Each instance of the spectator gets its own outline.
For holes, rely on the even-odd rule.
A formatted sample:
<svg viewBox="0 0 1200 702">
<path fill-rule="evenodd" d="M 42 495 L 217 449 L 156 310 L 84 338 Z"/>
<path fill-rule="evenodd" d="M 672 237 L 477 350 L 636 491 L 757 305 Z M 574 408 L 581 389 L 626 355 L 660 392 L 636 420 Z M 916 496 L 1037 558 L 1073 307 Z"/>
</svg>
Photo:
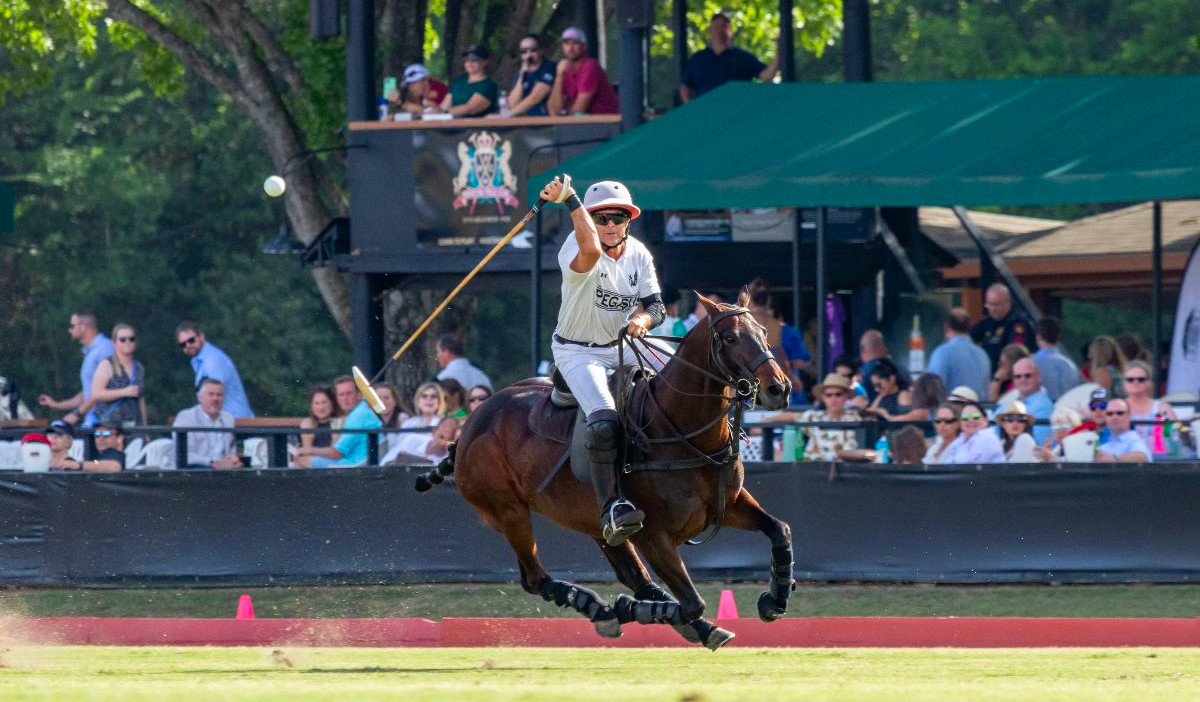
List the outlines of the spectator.
<svg viewBox="0 0 1200 702">
<path fill-rule="evenodd" d="M 1130 417 L 1128 405 L 1124 399 L 1116 398 L 1109 401 L 1105 410 L 1105 415 L 1111 435 L 1107 441 L 1101 444 L 1096 458 L 1096 462 L 1129 462 L 1140 463 L 1153 462 L 1152 453 L 1141 436 L 1130 428 Z"/>
<path fill-rule="evenodd" d="M 74 470 L 83 470 L 83 462 L 71 458 L 69 454 L 74 442 L 74 426 L 62 420 L 56 420 L 50 424 L 46 432 L 51 450 L 51 458 L 49 467 L 53 469 Z"/>
<path fill-rule="evenodd" d="M 122 472 L 125 468 L 124 437 L 123 429 L 117 423 L 100 421 L 95 426 L 94 440 L 97 453 L 95 459 L 82 461 L 82 469 L 87 472 Z"/>
<path fill-rule="evenodd" d="M 454 417 L 459 419 L 467 417 L 468 412 L 466 405 L 466 392 L 462 385 L 452 378 L 439 382 L 442 387 L 443 395 L 445 402 L 445 407 L 444 416 Z"/>
<path fill-rule="evenodd" d="M 968 402 L 964 404 L 960 414 L 961 433 L 946 451 L 946 464 L 956 464 L 1006 463 L 1003 447 L 996 433 L 988 428 L 989 423 L 979 403 Z"/>
<path fill-rule="evenodd" d="M 384 411 L 380 416 L 384 429 L 398 429 L 410 415 L 400 403 L 398 391 L 390 384 L 380 383 L 377 387 L 377 394 L 384 406 Z"/>
<path fill-rule="evenodd" d="M 382 428 L 382 422 L 354 387 L 357 401 L 347 417 L 343 425 L 344 432 L 332 447 L 299 449 L 296 453 L 295 462 L 297 466 L 306 468 L 346 467 L 364 465 L 368 459 L 368 435 L 363 431 L 353 430 L 377 430 Z M 381 386 L 373 386 L 377 393 Z M 340 398 L 340 388 L 338 392 Z"/>
<path fill-rule="evenodd" d="M 787 371 L 793 388 L 791 400 L 792 405 L 808 404 L 808 398 L 803 389 L 807 384 L 805 375 L 812 366 L 812 358 L 799 333 L 795 328 L 782 322 L 774 308 L 773 300 L 766 281 L 761 278 L 756 278 L 748 285 L 750 296 L 749 309 L 754 318 L 766 331 L 766 339 L 777 362 Z"/>
<path fill-rule="evenodd" d="M 1070 431 L 1067 435 L 1085 431 L 1092 431 L 1097 433 L 1099 443 L 1103 444 L 1110 438 L 1111 433 L 1107 428 L 1107 420 L 1105 414 L 1108 401 L 1108 392 L 1102 389 L 1098 389 L 1092 392 L 1088 408 L 1089 418 Z"/>
<path fill-rule="evenodd" d="M 473 413 L 478 409 L 480 405 L 492 396 L 492 392 L 487 386 L 479 385 L 474 387 L 469 391 L 467 396 L 468 400 L 467 409 L 469 413 Z"/>
<path fill-rule="evenodd" d="M 435 382 L 426 382 L 418 386 L 413 398 L 414 414 L 400 426 L 404 429 L 432 429 L 438 425 L 440 419 L 445 416 L 446 408 L 445 397 L 441 385 Z M 428 439 L 430 432 L 413 433 Z M 411 433 L 405 433 L 400 437 L 404 440 Z"/>
<path fill-rule="evenodd" d="M 438 111 L 450 88 L 438 81 L 433 80 L 428 70 L 424 65 L 418 63 L 410 65 L 405 69 L 401 88 L 404 92 L 400 109 L 418 116 L 428 111 Z M 394 102 L 392 96 L 388 96 L 389 102 Z"/>
<path fill-rule="evenodd" d="M 555 84 L 548 102 L 550 115 L 619 114 L 619 105 L 616 94 L 599 62 L 587 54 L 587 35 L 578 27 L 569 27 L 561 34 L 561 45 L 564 58 L 557 63 Z"/>
<path fill-rule="evenodd" d="M 993 371 L 998 367 L 1002 349 L 1011 344 L 1021 344 L 1028 347 L 1031 333 L 1029 322 L 1022 314 L 1013 308 L 1010 290 L 1003 283 L 995 283 L 988 288 L 985 294 L 985 309 L 987 316 L 971 328 L 971 336 L 974 342 L 981 346 L 988 355 Z"/>
<path fill-rule="evenodd" d="M 679 317 L 679 307 L 681 296 L 677 288 L 667 287 L 662 291 L 661 295 L 666 312 L 662 323 L 651 332 L 661 335 L 683 337 L 688 331 L 683 319 Z M 675 348 L 677 344 L 671 344 L 671 348 Z"/>
<path fill-rule="evenodd" d="M 492 383 L 486 374 L 470 362 L 465 356 L 465 350 L 462 342 L 454 334 L 443 334 L 436 343 L 436 353 L 438 363 L 441 369 L 436 377 L 438 381 L 444 381 L 448 379 L 455 379 L 462 388 L 473 387 L 477 385 L 483 385 L 492 389 Z"/>
<path fill-rule="evenodd" d="M 445 417 L 439 421 L 433 434 L 419 433 L 406 433 L 381 461 L 381 465 L 404 465 L 438 463 L 448 456 L 448 447 L 457 437 L 459 429 L 459 419 L 452 417 Z"/>
<path fill-rule="evenodd" d="M 873 402 L 877 395 L 871 380 L 876 366 L 881 360 L 885 359 L 892 363 L 892 367 L 897 369 L 899 376 L 907 386 L 907 377 L 892 360 L 887 346 L 881 333 L 873 329 L 865 331 L 860 340 L 859 347 L 862 364 L 860 370 L 860 374 L 868 402 Z M 860 402 L 859 407 L 865 407 L 867 402 Z"/>
<path fill-rule="evenodd" d="M 683 319 L 683 324 L 686 331 L 690 331 L 698 322 L 707 316 L 707 310 L 700 301 L 698 296 L 696 300 L 693 312 Z M 724 301 L 719 293 L 712 290 L 700 293 L 702 296 L 714 302 L 720 303 Z"/>
<path fill-rule="evenodd" d="M 934 349 L 931 355 L 927 372 L 938 375 L 947 387 L 968 386 L 980 396 L 987 394 L 991 363 L 986 353 L 972 343 L 970 335 L 970 318 L 963 308 L 954 308 L 948 312 L 943 325 L 946 341 Z"/>
<path fill-rule="evenodd" d="M 898 368 L 889 358 L 876 359 L 871 371 L 870 383 L 876 395 L 864 412 L 864 414 L 885 419 L 890 416 L 903 414 L 910 411 L 912 402 L 907 379 L 903 377 Z"/>
<path fill-rule="evenodd" d="M 1150 351 L 1144 346 L 1137 334 L 1123 334 L 1115 338 L 1118 347 L 1121 351 L 1127 361 L 1140 360 L 1148 363 L 1152 360 Z"/>
<path fill-rule="evenodd" d="M 779 61 L 778 54 L 769 64 L 763 64 L 754 54 L 732 45 L 732 32 L 730 19 L 724 13 L 718 12 L 712 16 L 708 27 L 709 43 L 707 47 L 688 58 L 680 80 L 679 93 L 681 102 L 685 103 L 730 81 L 751 81 L 756 78 L 766 82 L 772 81 L 778 72 Z"/>
<path fill-rule="evenodd" d="M 960 412 L 963 405 L 967 403 L 979 403 L 980 399 L 978 394 L 971 388 L 964 386 L 959 386 L 952 389 L 947 398 L 947 403 L 955 407 L 956 411 Z"/>
<path fill-rule="evenodd" d="M 990 402 L 996 402 L 1014 387 L 1012 372 L 1014 364 L 1021 359 L 1031 357 L 1029 350 L 1022 344 L 1010 344 L 1001 351 L 998 364 L 988 387 L 988 397 Z"/>
<path fill-rule="evenodd" d="M 191 358 L 190 362 L 195 374 L 195 386 L 198 391 L 204 378 L 213 379 L 221 383 L 224 389 L 225 405 L 222 409 L 229 412 L 235 419 L 254 417 L 240 377 L 234 363 L 224 351 L 212 344 L 207 342 L 203 326 L 193 321 L 184 321 L 177 326 L 176 333 L 177 341 L 185 354 Z"/>
<path fill-rule="evenodd" d="M 901 407 L 901 412 L 893 413 L 883 409 L 876 410 L 876 416 L 888 422 L 930 422 L 933 416 L 934 410 L 946 401 L 946 389 L 940 377 L 931 373 L 924 373 L 914 381 L 910 392 L 911 400 L 908 408 Z M 927 438 L 933 435 L 933 431 L 926 431 Z M 876 366 L 877 371 L 883 364 Z"/>
<path fill-rule="evenodd" d="M 335 421 L 342 415 L 333 391 L 330 387 L 322 385 L 311 388 L 308 393 L 308 414 L 302 421 L 300 427 L 304 429 L 335 429 Z M 331 433 L 301 433 L 300 438 L 300 448 L 326 448 L 332 446 L 336 441 L 336 435 Z"/>
<path fill-rule="evenodd" d="M 1033 418 L 1026 410 L 1024 403 L 1017 401 L 1010 401 L 1003 406 L 997 416 L 997 423 L 1002 433 L 1002 444 L 1006 459 L 1010 463 L 1031 463 L 1034 459 L 1037 445 L 1030 432 L 1033 425 Z"/>
<path fill-rule="evenodd" d="M 226 390 L 222 382 L 214 378 L 206 378 L 201 381 L 197 394 L 198 404 L 178 413 L 172 427 L 183 429 L 195 428 L 233 430 L 236 420 L 230 411 L 223 409 L 226 403 Z M 200 468 L 230 469 L 241 467 L 241 461 L 236 452 L 234 434 L 230 431 L 196 431 L 187 434 L 187 468 Z"/>
<path fill-rule="evenodd" d="M 554 63 L 546 59 L 539 36 L 533 34 L 527 34 L 520 39 L 519 48 L 521 63 L 516 81 L 508 97 L 510 108 L 510 116 L 548 116 L 549 112 L 547 104 L 556 78 L 556 67 Z"/>
<path fill-rule="evenodd" d="M 333 382 L 335 396 L 339 410 L 339 415 L 344 417 L 349 415 L 362 399 L 361 395 L 351 375 L 343 375 L 335 378 Z"/>
<path fill-rule="evenodd" d="M 449 87 L 449 93 L 442 99 L 441 110 L 457 117 L 481 117 L 498 111 L 499 89 L 497 83 L 487 75 L 487 70 L 490 53 L 486 47 L 481 45 L 469 45 L 462 55 L 465 73 L 452 81 Z"/>
<path fill-rule="evenodd" d="M 922 461 L 925 465 L 934 465 L 946 463 L 949 456 L 948 450 L 960 434 L 960 418 L 961 408 L 949 403 L 944 403 L 935 410 L 933 422 L 936 437 L 929 447 Z"/>
<path fill-rule="evenodd" d="M 1057 317 L 1045 316 L 1035 324 L 1035 340 L 1038 350 L 1032 357 L 1039 370 L 1048 394 L 1052 400 L 1056 401 L 1068 390 L 1080 384 L 1081 380 L 1079 369 L 1073 361 L 1061 352 L 1059 347 L 1062 331 L 1062 322 Z"/>
<path fill-rule="evenodd" d="M 1025 406 L 1028 412 L 1033 418 L 1048 421 L 1053 410 L 1053 403 L 1041 383 L 1040 374 L 1036 365 L 1031 358 L 1023 358 L 1014 364 L 1012 374 L 1014 385 L 1018 392 L 1018 398 Z M 1041 444 L 1052 435 L 1048 425 L 1040 425 L 1033 428 L 1033 436 L 1037 444 Z"/>
<path fill-rule="evenodd" d="M 1083 423 L 1081 415 L 1073 409 L 1065 408 L 1055 409 L 1051 416 L 1052 438 L 1040 446 L 1035 447 L 1034 452 L 1036 458 L 1043 462 L 1054 462 L 1062 459 L 1064 455 L 1061 441 Z"/>
<path fill-rule="evenodd" d="M 114 354 L 99 365 L 93 377 L 92 398 L 93 410 L 99 421 L 113 422 L 126 426 L 147 424 L 144 391 L 144 369 L 141 363 L 135 360 L 136 340 L 135 330 L 129 324 L 117 324 L 113 330 L 113 339 L 116 343 Z"/>
<path fill-rule="evenodd" d="M 97 420 L 96 415 L 83 407 L 91 398 L 94 374 L 102 361 L 112 356 L 115 351 L 114 345 L 110 339 L 98 331 L 98 322 L 95 314 L 89 311 L 81 311 L 70 315 L 69 333 L 72 339 L 80 343 L 83 348 L 84 359 L 80 369 L 81 391 L 75 395 L 65 400 L 56 400 L 45 394 L 40 394 L 38 400 L 39 404 L 54 410 L 70 410 L 63 419 L 75 425 L 82 418 L 84 427 L 92 427 Z"/>
<path fill-rule="evenodd" d="M 1176 413 L 1170 404 L 1160 399 L 1154 399 L 1151 394 L 1152 388 L 1152 375 L 1149 364 L 1141 360 L 1132 360 L 1126 366 L 1123 378 L 1124 392 L 1131 421 L 1178 420 Z M 1133 428 L 1152 448 L 1155 444 L 1154 437 L 1162 434 L 1162 425 L 1141 424 Z"/>
<path fill-rule="evenodd" d="M 846 378 L 850 384 L 853 391 L 854 397 L 865 397 L 867 393 L 863 385 L 859 376 L 859 364 L 856 358 L 851 354 L 847 353 L 835 358 L 833 365 L 833 371 Z M 819 394 L 814 398 L 814 402 L 820 402 Z"/>
<path fill-rule="evenodd" d="M 1108 392 L 1110 397 L 1119 397 L 1123 395 L 1124 387 L 1122 378 L 1127 362 L 1126 358 L 1115 341 L 1111 336 L 1103 335 L 1094 338 L 1088 346 L 1087 357 L 1090 379 Z"/>
<path fill-rule="evenodd" d="M 859 449 L 856 428 L 843 429 L 809 426 L 802 429 L 805 436 L 805 459 L 816 461 L 866 461 L 870 459 L 869 452 Z M 855 409 L 846 407 L 852 393 L 851 385 L 844 376 L 832 372 L 826 376 L 823 383 L 814 388 L 814 395 L 823 401 L 824 410 L 811 409 L 802 413 L 798 419 L 802 422 L 862 422 L 862 417 Z"/>
</svg>

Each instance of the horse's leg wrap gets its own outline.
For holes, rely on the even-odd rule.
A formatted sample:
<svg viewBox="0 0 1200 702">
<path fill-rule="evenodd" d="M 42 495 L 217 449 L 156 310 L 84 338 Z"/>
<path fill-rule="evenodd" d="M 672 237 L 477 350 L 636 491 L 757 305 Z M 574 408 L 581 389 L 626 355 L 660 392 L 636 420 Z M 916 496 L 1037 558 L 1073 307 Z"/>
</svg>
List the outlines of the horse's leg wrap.
<svg viewBox="0 0 1200 702">
<path fill-rule="evenodd" d="M 655 583 L 649 582 L 638 589 L 634 594 L 634 599 L 645 601 L 676 601 L 674 597 Z"/>
<path fill-rule="evenodd" d="M 761 595 L 757 604 L 759 612 L 760 619 L 767 622 L 775 621 L 786 612 L 789 597 L 796 584 L 793 578 L 793 554 L 792 549 L 789 545 L 773 547 L 771 575 L 768 590 Z"/>
<path fill-rule="evenodd" d="M 628 595 L 620 594 L 612 607 L 619 621 L 624 624 L 634 622 L 641 624 L 668 624 L 675 626 L 687 624 L 682 615 L 679 603 L 673 599 L 669 601 L 652 601 L 636 600 Z"/>
<path fill-rule="evenodd" d="M 561 607 L 569 607 L 582 614 L 594 623 L 598 621 L 613 619 L 613 610 L 598 594 L 588 588 L 563 581 L 548 578 L 541 583 L 540 590 L 540 597 Z"/>
<path fill-rule="evenodd" d="M 435 485 L 443 483 L 446 476 L 454 472 L 457 442 L 453 442 L 448 445 L 448 455 L 433 469 L 416 477 L 415 489 L 419 492 L 424 492 L 429 490 Z"/>
</svg>

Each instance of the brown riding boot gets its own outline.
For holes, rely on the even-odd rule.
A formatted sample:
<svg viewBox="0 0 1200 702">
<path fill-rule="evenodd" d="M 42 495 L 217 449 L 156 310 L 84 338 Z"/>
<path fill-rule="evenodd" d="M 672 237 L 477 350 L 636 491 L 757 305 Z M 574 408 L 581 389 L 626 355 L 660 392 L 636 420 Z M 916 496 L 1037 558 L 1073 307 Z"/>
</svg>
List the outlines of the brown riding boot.
<svg viewBox="0 0 1200 702">
<path fill-rule="evenodd" d="M 619 454 L 618 440 L 620 429 L 617 413 L 611 410 L 597 410 L 588 416 L 586 446 L 591 467 L 591 477 L 598 503 L 601 507 L 601 524 L 603 538 L 609 546 L 618 546 L 642 528 L 645 513 L 626 500 L 619 498 L 617 488 L 617 461 Z"/>
</svg>

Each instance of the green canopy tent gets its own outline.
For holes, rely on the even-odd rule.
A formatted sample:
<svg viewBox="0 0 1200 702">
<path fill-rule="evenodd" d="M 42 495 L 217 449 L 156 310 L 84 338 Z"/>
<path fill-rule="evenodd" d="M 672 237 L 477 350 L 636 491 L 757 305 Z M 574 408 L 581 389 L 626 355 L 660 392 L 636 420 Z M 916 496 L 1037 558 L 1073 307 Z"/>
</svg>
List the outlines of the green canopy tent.
<svg viewBox="0 0 1200 702">
<path fill-rule="evenodd" d="M 1194 120 L 1200 112 L 1200 75 L 1169 76 L 1096 76 L 941 82 L 801 84 L 729 84 L 555 168 L 584 183 L 609 178 L 626 182 L 644 210 L 683 210 L 762 207 L 1030 205 L 1192 197 L 1200 195 L 1200 133 Z M 533 196 L 552 173 L 545 173 L 528 189 Z M 966 228 L 973 228 L 960 207 Z"/>
</svg>

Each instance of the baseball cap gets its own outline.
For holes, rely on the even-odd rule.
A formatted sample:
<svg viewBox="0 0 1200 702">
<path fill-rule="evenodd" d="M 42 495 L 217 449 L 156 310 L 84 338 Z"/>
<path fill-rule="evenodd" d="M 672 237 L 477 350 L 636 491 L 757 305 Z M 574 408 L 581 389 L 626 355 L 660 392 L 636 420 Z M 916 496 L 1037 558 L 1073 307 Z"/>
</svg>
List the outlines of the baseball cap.
<svg viewBox="0 0 1200 702">
<path fill-rule="evenodd" d="M 481 59 L 486 59 L 490 57 L 490 53 L 486 46 L 476 44 L 472 44 L 465 49 L 462 55 L 464 57 L 473 57 Z"/>
<path fill-rule="evenodd" d="M 403 85 L 408 85 L 427 78 L 431 75 L 428 70 L 424 65 L 418 63 L 412 64 L 405 68 L 403 75 Z"/>
<path fill-rule="evenodd" d="M 947 398 L 949 402 L 965 402 L 975 403 L 979 402 L 979 396 L 973 389 L 967 386 L 957 386 L 951 392 Z"/>
<path fill-rule="evenodd" d="M 20 444 L 39 443 L 49 445 L 49 439 L 43 433 L 30 433 L 23 436 L 20 440 Z"/>
<path fill-rule="evenodd" d="M 561 41 L 576 41 L 587 45 L 587 37 L 585 32 L 580 28 L 572 26 L 564 30 L 561 36 Z"/>
<path fill-rule="evenodd" d="M 1108 393 L 1104 388 L 1099 388 L 1091 392 L 1089 404 L 1089 410 L 1099 405 L 1102 406 L 1107 403 Z"/>
<path fill-rule="evenodd" d="M 73 425 L 62 420 L 56 420 L 51 423 L 47 431 L 48 434 L 60 434 L 74 437 L 75 434 Z"/>
</svg>

